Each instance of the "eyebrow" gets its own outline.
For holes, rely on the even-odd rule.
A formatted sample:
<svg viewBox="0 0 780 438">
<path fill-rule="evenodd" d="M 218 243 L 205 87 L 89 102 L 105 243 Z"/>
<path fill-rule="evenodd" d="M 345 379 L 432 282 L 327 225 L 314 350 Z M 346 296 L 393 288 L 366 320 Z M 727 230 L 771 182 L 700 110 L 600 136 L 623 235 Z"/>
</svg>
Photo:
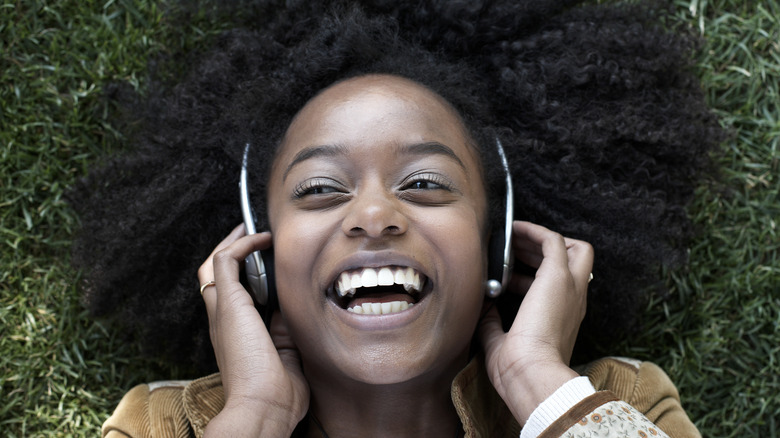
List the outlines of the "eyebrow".
<svg viewBox="0 0 780 438">
<path fill-rule="evenodd" d="M 283 175 L 283 181 L 284 181 L 293 167 L 300 163 L 313 158 L 320 157 L 331 157 L 340 155 L 342 156 L 347 154 L 346 148 L 339 145 L 322 145 L 318 146 L 307 147 L 297 153 L 293 160 L 287 167 Z"/>
<path fill-rule="evenodd" d="M 312 158 L 323 157 L 343 156 L 347 154 L 347 150 L 344 146 L 338 145 L 319 145 L 305 148 L 298 153 L 287 167 L 283 175 L 283 181 L 287 176 L 294 166 Z M 398 152 L 421 156 L 438 155 L 442 155 L 451 159 L 457 163 L 461 168 L 466 169 L 464 164 L 451 148 L 438 142 L 425 142 L 406 145 Z"/>
<path fill-rule="evenodd" d="M 427 155 L 442 155 L 452 159 L 464 170 L 466 169 L 464 164 L 451 148 L 443 144 L 436 142 L 424 142 L 426 143 L 412 144 L 404 147 L 402 152 L 410 153 L 414 155 L 426 156 Z"/>
</svg>

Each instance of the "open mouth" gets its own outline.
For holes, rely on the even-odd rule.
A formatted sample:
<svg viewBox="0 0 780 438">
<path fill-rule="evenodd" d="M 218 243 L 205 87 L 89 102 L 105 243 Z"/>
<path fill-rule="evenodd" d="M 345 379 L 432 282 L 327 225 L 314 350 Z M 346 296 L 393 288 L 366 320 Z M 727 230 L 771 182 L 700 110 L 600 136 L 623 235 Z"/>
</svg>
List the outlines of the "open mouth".
<svg viewBox="0 0 780 438">
<path fill-rule="evenodd" d="M 428 282 L 426 277 L 422 274 L 410 267 L 389 266 L 378 268 L 363 268 L 344 272 L 340 274 L 334 283 L 332 297 L 341 308 L 354 313 L 372 315 L 383 315 L 401 312 L 416 304 L 421 299 L 423 291 Z"/>
</svg>

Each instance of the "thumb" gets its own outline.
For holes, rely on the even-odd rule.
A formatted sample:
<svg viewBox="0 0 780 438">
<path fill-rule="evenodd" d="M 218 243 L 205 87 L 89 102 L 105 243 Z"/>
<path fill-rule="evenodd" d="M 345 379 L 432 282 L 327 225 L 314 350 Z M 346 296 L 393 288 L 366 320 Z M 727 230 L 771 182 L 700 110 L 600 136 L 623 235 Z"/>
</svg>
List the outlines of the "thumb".
<svg viewBox="0 0 780 438">
<path fill-rule="evenodd" d="M 275 347 L 277 351 L 296 350 L 296 347 L 291 336 L 285 319 L 278 309 L 274 311 L 272 318 L 269 331 Z"/>
<path fill-rule="evenodd" d="M 505 333 L 502 326 L 501 318 L 495 306 L 491 306 L 485 315 L 481 319 L 478 329 L 478 336 L 487 356 L 488 356 L 501 345 Z"/>
<path fill-rule="evenodd" d="M 301 366 L 300 361 L 300 355 L 290 333 L 285 319 L 278 309 L 273 314 L 270 331 L 273 342 L 281 361 L 285 368 L 289 371 L 299 372 Z"/>
</svg>

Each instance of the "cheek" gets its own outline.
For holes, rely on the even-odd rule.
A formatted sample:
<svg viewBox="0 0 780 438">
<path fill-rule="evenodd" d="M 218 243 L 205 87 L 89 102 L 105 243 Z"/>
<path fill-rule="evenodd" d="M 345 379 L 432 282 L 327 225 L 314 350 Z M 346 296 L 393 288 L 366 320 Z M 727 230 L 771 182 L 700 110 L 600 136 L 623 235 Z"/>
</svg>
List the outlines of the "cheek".
<svg viewBox="0 0 780 438">
<path fill-rule="evenodd" d="M 323 246 L 315 231 L 298 217 L 286 217 L 283 222 L 277 224 L 273 231 L 275 272 L 279 307 L 285 319 L 290 335 L 296 344 L 308 351 L 314 348 L 305 341 L 311 333 L 321 332 L 323 308 L 326 304 L 325 295 L 319 291 L 312 280 L 316 257 Z"/>
<path fill-rule="evenodd" d="M 482 222 L 472 209 L 467 209 L 460 215 L 447 215 L 438 222 L 436 251 L 443 256 L 442 260 L 446 273 L 442 279 L 446 287 L 457 292 L 454 300 L 456 305 L 464 304 L 470 306 L 477 304 L 476 308 L 480 308 L 483 297 L 484 286 L 487 276 L 487 243 L 482 230 Z"/>
<path fill-rule="evenodd" d="M 288 301 L 304 299 L 303 295 L 312 293 L 310 283 L 315 257 L 320 251 L 323 244 L 323 233 L 306 220 L 304 215 L 286 215 L 282 221 L 276 222 L 272 230 L 274 245 L 274 258 L 277 289 L 279 293 L 280 305 Z"/>
<path fill-rule="evenodd" d="M 461 208 L 441 214 L 436 226 L 439 242 L 444 242 L 447 248 L 442 248 L 442 253 L 447 255 L 465 265 L 470 265 L 476 269 L 483 269 L 486 273 L 487 238 L 484 230 L 485 224 L 478 206 L 466 205 Z"/>
<path fill-rule="evenodd" d="M 440 338 L 441 342 L 447 344 L 448 351 L 457 352 L 467 348 L 473 337 L 480 317 L 484 301 L 484 287 L 487 277 L 486 244 L 477 222 L 469 222 L 469 225 L 459 229 L 457 235 L 451 227 L 447 232 L 446 246 L 441 248 L 441 254 L 448 254 L 442 261 L 447 267 L 441 286 L 442 297 L 446 302 L 437 325 L 441 329 Z"/>
</svg>

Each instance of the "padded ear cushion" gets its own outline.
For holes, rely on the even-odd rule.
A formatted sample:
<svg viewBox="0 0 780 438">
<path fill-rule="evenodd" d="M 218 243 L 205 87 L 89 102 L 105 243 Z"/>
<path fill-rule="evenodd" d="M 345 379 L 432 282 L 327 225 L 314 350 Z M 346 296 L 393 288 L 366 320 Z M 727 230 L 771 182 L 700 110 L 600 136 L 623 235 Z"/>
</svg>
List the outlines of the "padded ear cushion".
<svg viewBox="0 0 780 438">
<path fill-rule="evenodd" d="M 504 260 L 505 231 L 502 225 L 501 227 L 496 227 L 492 230 L 488 246 L 488 279 L 495 279 L 499 281 L 502 281 Z"/>
<path fill-rule="evenodd" d="M 266 282 L 265 286 L 267 291 L 267 301 L 264 305 L 262 315 L 267 328 L 270 330 L 270 324 L 273 313 L 278 307 L 278 299 L 276 291 L 273 249 L 270 248 L 266 250 L 260 251 L 265 267 L 265 277 L 261 280 Z"/>
</svg>

